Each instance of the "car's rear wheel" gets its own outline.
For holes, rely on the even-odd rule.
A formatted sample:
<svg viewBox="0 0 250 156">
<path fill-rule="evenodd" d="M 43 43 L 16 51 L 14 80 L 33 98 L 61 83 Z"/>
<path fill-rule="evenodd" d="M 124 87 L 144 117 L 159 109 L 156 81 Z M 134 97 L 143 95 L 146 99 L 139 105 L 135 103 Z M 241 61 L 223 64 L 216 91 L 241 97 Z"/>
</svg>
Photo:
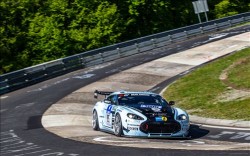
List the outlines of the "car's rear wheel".
<svg viewBox="0 0 250 156">
<path fill-rule="evenodd" d="M 96 110 L 93 111 L 92 122 L 92 126 L 94 130 L 99 130 L 99 126 L 98 115 Z"/>
<path fill-rule="evenodd" d="M 115 117 L 114 126 L 114 131 L 115 135 L 119 137 L 123 134 L 122 131 L 123 131 L 122 126 L 122 121 L 120 115 L 121 114 L 117 114 Z"/>
</svg>

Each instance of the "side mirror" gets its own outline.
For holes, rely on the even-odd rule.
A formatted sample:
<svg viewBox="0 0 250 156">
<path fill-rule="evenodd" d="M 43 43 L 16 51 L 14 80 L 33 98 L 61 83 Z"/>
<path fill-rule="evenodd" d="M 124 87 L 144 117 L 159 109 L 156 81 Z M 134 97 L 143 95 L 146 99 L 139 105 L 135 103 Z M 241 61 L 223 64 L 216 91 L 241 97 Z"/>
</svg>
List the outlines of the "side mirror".
<svg viewBox="0 0 250 156">
<path fill-rule="evenodd" d="M 175 105 L 175 101 L 169 101 L 169 105 L 172 105 L 170 106 Z"/>
<path fill-rule="evenodd" d="M 94 98 L 97 99 L 98 98 L 98 94 L 96 93 L 94 93 Z"/>
<path fill-rule="evenodd" d="M 111 104 L 111 101 L 106 99 L 104 99 L 104 103 L 109 104 Z"/>
</svg>

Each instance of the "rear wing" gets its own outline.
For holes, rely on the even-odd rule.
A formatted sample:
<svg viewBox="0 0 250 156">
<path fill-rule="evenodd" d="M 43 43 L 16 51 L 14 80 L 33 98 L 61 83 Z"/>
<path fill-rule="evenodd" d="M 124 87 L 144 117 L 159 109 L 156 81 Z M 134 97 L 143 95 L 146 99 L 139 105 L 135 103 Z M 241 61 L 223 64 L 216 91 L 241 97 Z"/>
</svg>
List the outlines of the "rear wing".
<svg viewBox="0 0 250 156">
<path fill-rule="evenodd" d="M 105 95 L 105 97 L 113 93 L 114 92 L 101 91 L 95 90 L 94 94 L 94 98 L 98 99 L 96 98 L 98 98 L 98 94 L 101 95 Z"/>
</svg>

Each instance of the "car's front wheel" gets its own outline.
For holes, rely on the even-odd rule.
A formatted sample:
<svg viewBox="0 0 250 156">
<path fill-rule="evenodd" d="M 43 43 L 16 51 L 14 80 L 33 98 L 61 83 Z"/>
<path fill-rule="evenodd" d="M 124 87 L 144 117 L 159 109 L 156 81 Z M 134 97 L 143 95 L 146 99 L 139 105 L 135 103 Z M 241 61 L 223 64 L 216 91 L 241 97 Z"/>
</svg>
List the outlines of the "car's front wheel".
<svg viewBox="0 0 250 156">
<path fill-rule="evenodd" d="M 93 111 L 92 122 L 92 126 L 94 130 L 99 130 L 99 124 L 98 119 L 98 115 L 96 110 Z"/>
<path fill-rule="evenodd" d="M 122 134 L 122 121 L 120 115 L 121 114 L 116 114 L 114 124 L 114 132 L 116 136 L 120 137 Z"/>
</svg>

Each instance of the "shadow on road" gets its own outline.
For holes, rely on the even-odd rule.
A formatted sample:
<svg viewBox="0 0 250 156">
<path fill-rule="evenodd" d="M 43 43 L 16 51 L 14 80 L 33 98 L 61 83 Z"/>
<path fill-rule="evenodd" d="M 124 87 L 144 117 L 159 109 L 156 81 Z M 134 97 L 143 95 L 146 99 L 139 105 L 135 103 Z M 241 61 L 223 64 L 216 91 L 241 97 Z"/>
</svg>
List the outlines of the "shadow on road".
<svg viewBox="0 0 250 156">
<path fill-rule="evenodd" d="M 211 131 L 204 129 L 200 128 L 198 125 L 192 124 L 190 126 L 190 131 L 189 135 L 191 138 L 189 139 L 197 139 L 205 136 Z"/>
<path fill-rule="evenodd" d="M 41 120 L 42 116 L 40 115 L 36 116 L 32 116 L 28 119 L 27 126 L 27 130 L 35 129 L 42 128 L 43 128 L 42 123 L 41 125 Z"/>
</svg>

